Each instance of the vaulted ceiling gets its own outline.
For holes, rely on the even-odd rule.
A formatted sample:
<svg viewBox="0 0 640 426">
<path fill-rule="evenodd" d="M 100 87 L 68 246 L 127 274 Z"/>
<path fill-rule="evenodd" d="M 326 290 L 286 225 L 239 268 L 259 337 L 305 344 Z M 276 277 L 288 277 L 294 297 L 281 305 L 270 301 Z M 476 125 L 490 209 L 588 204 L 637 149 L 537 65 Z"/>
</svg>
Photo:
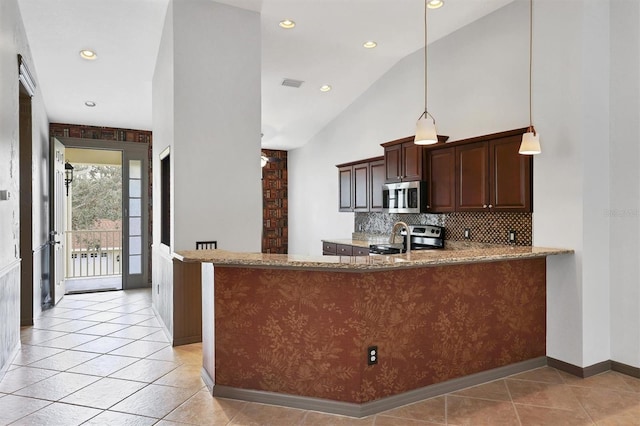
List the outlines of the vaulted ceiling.
<svg viewBox="0 0 640 426">
<path fill-rule="evenodd" d="M 423 25 L 423 0 L 217 0 L 221 3 L 260 12 L 262 28 L 262 114 L 263 148 L 292 149 L 303 145 L 350 104 L 398 61 L 424 46 Z M 50 121 L 55 122 L 152 130 L 151 86 L 162 28 L 169 0 L 18 0 L 34 60 L 34 66 Z M 442 8 L 429 11 L 429 41 L 432 42 L 515 0 L 446 0 Z M 99 57 L 93 61 L 87 61 L 78 56 L 81 49 L 94 49 Z M 282 86 L 283 78 L 304 81 L 299 88 Z M 295 21 L 296 27 L 287 31 L 278 25 L 283 18 Z M 378 42 L 375 49 L 364 49 L 363 43 L 370 40 Z M 332 89 L 326 93 L 319 90 L 322 85 L 330 85 Z M 86 101 L 96 102 L 94 107 L 85 106 Z"/>
</svg>

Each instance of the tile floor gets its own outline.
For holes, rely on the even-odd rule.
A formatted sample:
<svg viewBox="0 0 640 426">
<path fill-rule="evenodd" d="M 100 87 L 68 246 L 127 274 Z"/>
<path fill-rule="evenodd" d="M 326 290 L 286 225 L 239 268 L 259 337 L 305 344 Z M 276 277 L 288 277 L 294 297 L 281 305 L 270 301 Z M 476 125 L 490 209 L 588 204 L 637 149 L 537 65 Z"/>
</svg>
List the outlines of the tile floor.
<svg viewBox="0 0 640 426">
<path fill-rule="evenodd" d="M 197 344 L 171 348 L 150 308 L 151 295 L 149 290 L 66 295 L 58 306 L 46 312 L 33 327 L 21 328 L 22 348 L 0 384 L 0 424 L 25 425 L 179 425 L 366 425 L 370 426 L 485 425 L 640 425 L 640 379 L 609 371 L 585 380 L 547 367 L 534 370 L 402 407 L 363 419 L 356 419 L 313 412 L 211 397 L 200 378 L 201 346 Z"/>
</svg>

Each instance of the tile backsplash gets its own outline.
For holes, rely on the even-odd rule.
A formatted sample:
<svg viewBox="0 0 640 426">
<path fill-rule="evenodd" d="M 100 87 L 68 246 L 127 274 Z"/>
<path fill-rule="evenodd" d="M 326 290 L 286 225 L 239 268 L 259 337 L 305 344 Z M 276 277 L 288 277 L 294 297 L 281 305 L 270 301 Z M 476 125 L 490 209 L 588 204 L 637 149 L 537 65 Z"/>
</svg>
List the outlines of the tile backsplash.
<svg viewBox="0 0 640 426">
<path fill-rule="evenodd" d="M 456 212 L 443 214 L 399 214 L 377 213 L 355 213 L 354 232 L 359 233 L 377 235 L 389 235 L 394 223 L 401 220 L 409 224 L 427 224 L 443 226 L 446 228 L 446 239 L 456 241 L 466 241 L 464 237 L 464 229 L 468 228 L 470 232 L 470 237 L 468 241 L 481 243 L 500 244 L 508 244 L 508 232 L 513 229 L 516 233 L 516 246 L 532 246 L 532 213 L 496 212 Z"/>
</svg>

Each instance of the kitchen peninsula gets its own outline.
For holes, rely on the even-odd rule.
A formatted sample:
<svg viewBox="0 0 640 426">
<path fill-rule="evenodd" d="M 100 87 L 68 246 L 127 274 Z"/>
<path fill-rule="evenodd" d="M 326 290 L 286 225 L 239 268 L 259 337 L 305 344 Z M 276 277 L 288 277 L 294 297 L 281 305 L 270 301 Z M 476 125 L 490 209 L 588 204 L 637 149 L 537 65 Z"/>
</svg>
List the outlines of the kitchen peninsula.
<svg viewBox="0 0 640 426">
<path fill-rule="evenodd" d="M 546 256 L 573 253 L 569 250 L 522 247 L 496 246 L 479 249 L 438 250 L 388 256 L 307 256 L 237 253 L 219 250 L 203 251 L 182 251 L 175 254 L 175 262 L 194 267 L 202 265 L 202 306 L 203 378 L 215 395 L 345 414 L 358 417 L 381 411 L 457 387 L 472 385 L 479 376 L 486 380 L 546 364 Z M 373 346 L 377 352 L 374 364 L 369 356 Z"/>
</svg>

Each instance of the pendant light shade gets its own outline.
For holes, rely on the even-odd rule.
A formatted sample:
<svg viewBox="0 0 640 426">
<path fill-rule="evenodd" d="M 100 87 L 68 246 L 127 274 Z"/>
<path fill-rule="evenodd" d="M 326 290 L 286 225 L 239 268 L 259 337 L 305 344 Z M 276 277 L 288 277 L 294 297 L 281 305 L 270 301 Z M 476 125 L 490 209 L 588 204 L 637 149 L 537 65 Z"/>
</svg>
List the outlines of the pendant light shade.
<svg viewBox="0 0 640 426">
<path fill-rule="evenodd" d="M 533 32 L 533 0 L 529 0 L 530 6 L 530 19 L 529 26 L 530 24 L 529 57 L 529 113 L 530 123 L 526 133 L 524 133 L 519 150 L 519 154 L 528 155 L 534 155 L 542 153 L 539 140 L 539 135 L 535 130 L 532 120 L 532 54 Z"/>
<path fill-rule="evenodd" d="M 418 120 L 416 126 L 416 133 L 414 143 L 418 145 L 429 145 L 434 144 L 438 142 L 437 132 L 436 130 L 435 121 L 431 115 L 425 111 Z"/>
<path fill-rule="evenodd" d="M 424 41 L 425 45 L 424 50 L 424 102 L 425 106 L 424 111 L 418 119 L 416 126 L 416 132 L 414 142 L 417 145 L 427 145 L 436 144 L 438 141 L 436 126 L 434 117 L 427 110 L 428 87 L 427 56 L 428 51 L 427 28 L 427 9 L 429 4 L 429 0 L 425 0 L 424 15 Z"/>
<path fill-rule="evenodd" d="M 539 134 L 538 134 L 533 127 L 529 127 L 527 132 L 523 134 L 522 141 L 519 150 L 519 154 L 529 155 L 533 155 L 541 153 L 539 138 Z"/>
</svg>

